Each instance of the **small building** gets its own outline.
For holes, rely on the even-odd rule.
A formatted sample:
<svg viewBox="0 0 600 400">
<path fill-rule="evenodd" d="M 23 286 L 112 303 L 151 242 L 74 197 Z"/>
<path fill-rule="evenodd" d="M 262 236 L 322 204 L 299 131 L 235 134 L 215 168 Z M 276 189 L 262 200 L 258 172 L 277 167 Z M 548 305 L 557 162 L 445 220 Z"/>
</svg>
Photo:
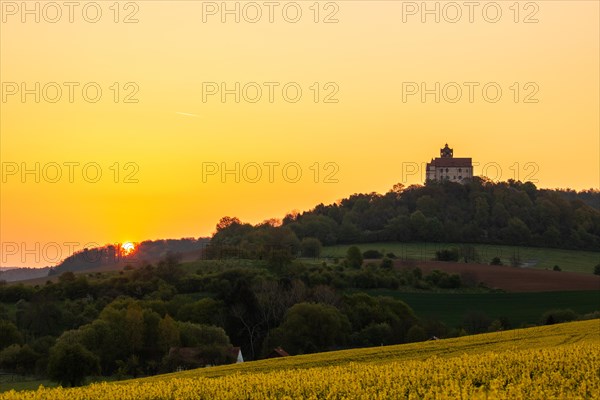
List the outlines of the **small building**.
<svg viewBox="0 0 600 400">
<path fill-rule="evenodd" d="M 286 357 L 290 355 L 285 351 L 285 350 L 280 347 L 276 347 L 265 357 L 268 358 L 277 358 Z"/>
<path fill-rule="evenodd" d="M 244 361 L 241 349 L 240 347 L 233 347 L 230 349 L 231 359 L 234 360 L 234 363 L 243 363 Z"/>
<path fill-rule="evenodd" d="M 440 157 L 431 160 L 431 162 L 426 165 L 426 181 L 448 181 L 462 183 L 466 180 L 473 178 L 473 167 L 471 158 L 455 158 L 453 154 L 453 149 L 446 143 L 444 148 L 440 148 Z"/>
</svg>

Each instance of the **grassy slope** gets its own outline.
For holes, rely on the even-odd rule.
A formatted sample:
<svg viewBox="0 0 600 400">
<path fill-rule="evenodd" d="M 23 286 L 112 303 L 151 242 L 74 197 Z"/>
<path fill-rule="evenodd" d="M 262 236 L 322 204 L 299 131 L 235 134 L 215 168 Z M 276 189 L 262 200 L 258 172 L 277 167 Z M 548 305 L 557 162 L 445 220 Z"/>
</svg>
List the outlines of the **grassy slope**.
<svg viewBox="0 0 600 400">
<path fill-rule="evenodd" d="M 59 385 L 56 383 L 46 379 L 39 379 L 19 377 L 18 376 L 13 378 L 7 379 L 0 379 L 0 393 L 11 390 L 19 391 L 28 390 L 37 390 L 41 384 L 42 386 L 49 388 L 56 387 Z"/>
<path fill-rule="evenodd" d="M 513 254 L 518 254 L 522 261 L 534 260 L 538 263 L 533 268 L 552 269 L 554 265 L 559 265 L 562 270 L 566 271 L 592 273 L 594 266 L 600 263 L 600 252 L 541 248 L 497 245 L 474 244 L 483 263 L 487 263 L 494 257 L 500 257 L 503 263 L 508 265 Z M 393 252 L 399 258 L 425 261 L 434 259 L 436 250 L 461 246 L 461 244 L 435 243 L 395 243 L 369 243 L 357 245 L 361 251 L 372 249 L 378 250 L 383 253 Z M 344 257 L 349 245 L 326 246 L 322 252 L 322 257 Z"/>
<path fill-rule="evenodd" d="M 478 354 L 491 351 L 499 352 L 509 349 L 530 349 L 550 347 L 566 344 L 585 342 L 591 342 L 600 345 L 600 319 L 554 325 L 492 333 L 450 339 L 381 347 L 346 350 L 266 360 L 199 369 L 141 379 L 139 381 L 153 381 L 172 378 L 215 377 L 239 373 L 258 373 L 279 370 L 317 367 L 346 364 L 350 362 L 369 363 L 381 363 L 406 360 L 423 360 L 433 356 L 442 357 L 448 357 L 459 356 L 463 354 Z"/>
<path fill-rule="evenodd" d="M 442 321 L 450 327 L 454 327 L 460 325 L 465 314 L 475 310 L 483 312 L 493 319 L 504 317 L 508 318 L 512 326 L 518 327 L 524 324 L 538 323 L 542 314 L 547 311 L 554 309 L 571 309 L 580 314 L 584 314 L 600 310 L 600 292 L 594 291 L 545 292 L 533 293 L 404 293 L 391 290 L 378 289 L 365 291 L 370 295 L 381 296 L 389 296 L 403 300 L 413 309 L 418 317 L 426 319 L 434 319 Z"/>
</svg>

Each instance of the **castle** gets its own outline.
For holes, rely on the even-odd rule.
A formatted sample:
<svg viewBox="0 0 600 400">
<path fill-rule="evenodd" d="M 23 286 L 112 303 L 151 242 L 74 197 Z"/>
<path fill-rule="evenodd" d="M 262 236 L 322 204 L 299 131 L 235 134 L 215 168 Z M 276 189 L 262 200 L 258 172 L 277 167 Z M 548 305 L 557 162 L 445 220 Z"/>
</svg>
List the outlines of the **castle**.
<svg viewBox="0 0 600 400">
<path fill-rule="evenodd" d="M 465 179 L 469 179 L 473 177 L 473 173 L 472 158 L 454 158 L 452 149 L 446 144 L 444 148 L 440 149 L 440 157 L 431 160 L 431 162 L 426 165 L 426 181 L 437 181 L 448 180 L 454 182 L 462 183 Z"/>
</svg>

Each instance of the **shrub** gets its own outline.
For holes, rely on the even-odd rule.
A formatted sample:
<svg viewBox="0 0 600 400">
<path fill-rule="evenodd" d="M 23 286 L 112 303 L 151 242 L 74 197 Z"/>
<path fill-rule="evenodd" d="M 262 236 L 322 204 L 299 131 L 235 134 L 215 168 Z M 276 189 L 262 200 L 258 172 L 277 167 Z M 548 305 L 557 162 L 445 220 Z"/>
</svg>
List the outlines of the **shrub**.
<svg viewBox="0 0 600 400">
<path fill-rule="evenodd" d="M 302 240 L 301 245 L 301 251 L 303 257 L 318 258 L 320 255 L 322 248 L 322 244 L 317 238 L 307 237 Z"/>
<path fill-rule="evenodd" d="M 407 333 L 407 337 L 406 338 L 407 342 L 419 342 L 427 340 L 427 335 L 425 331 L 421 326 L 417 325 L 413 325 L 408 331 Z"/>
<path fill-rule="evenodd" d="M 573 310 L 569 309 L 559 309 L 555 310 L 551 310 L 543 314 L 540 323 L 543 325 L 551 325 L 556 323 L 560 323 L 572 321 L 577 320 L 578 316 Z"/>
<path fill-rule="evenodd" d="M 436 251 L 436 260 L 441 261 L 458 261 L 459 257 L 459 254 L 457 249 L 441 249 L 443 250 Z"/>
<path fill-rule="evenodd" d="M 364 259 L 379 259 L 383 257 L 383 254 L 377 250 L 371 249 L 369 249 L 362 253 Z"/>
<path fill-rule="evenodd" d="M 561 271 L 561 269 L 558 265 L 554 265 L 553 270 L 554 271 Z"/>
<path fill-rule="evenodd" d="M 347 250 L 346 261 L 348 262 L 348 266 L 352 268 L 358 268 L 362 265 L 363 259 L 362 255 L 358 247 L 354 246 L 352 246 Z"/>
<path fill-rule="evenodd" d="M 380 267 L 384 269 L 392 269 L 393 267 L 393 263 L 392 259 L 386 257 L 384 258 L 383 258 L 380 264 Z"/>
<path fill-rule="evenodd" d="M 490 265 L 503 265 L 501 259 L 498 257 L 493 257 L 490 263 Z"/>
<path fill-rule="evenodd" d="M 466 331 L 471 334 L 475 334 L 485 332 L 487 331 L 492 322 L 491 318 L 484 313 L 480 311 L 473 311 L 466 313 L 463 319 L 463 326 Z"/>
</svg>

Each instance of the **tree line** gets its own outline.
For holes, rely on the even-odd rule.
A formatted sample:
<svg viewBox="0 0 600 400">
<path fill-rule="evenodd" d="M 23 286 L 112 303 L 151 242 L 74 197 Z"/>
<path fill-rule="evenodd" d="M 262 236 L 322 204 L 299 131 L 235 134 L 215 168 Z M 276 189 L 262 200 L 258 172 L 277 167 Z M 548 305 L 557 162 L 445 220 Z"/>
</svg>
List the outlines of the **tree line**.
<svg viewBox="0 0 600 400">
<path fill-rule="evenodd" d="M 524 183 L 512 180 L 496 183 L 476 177 L 464 184 L 432 181 L 423 186 L 417 185 L 406 187 L 399 183 L 386 193 L 355 194 L 330 205 L 320 204 L 310 211 L 288 213 L 282 221 L 269 220 L 255 226 L 227 217 L 221 220 L 211 241 L 222 252 L 229 247 L 244 251 L 246 257 L 271 257 L 275 263 L 278 255 L 269 253 L 265 243 L 276 249 L 286 247 L 296 251 L 305 238 L 317 239 L 324 245 L 396 241 L 477 243 L 596 250 L 600 247 L 600 192 L 596 190 L 583 191 L 539 189 L 531 182 Z"/>
</svg>

